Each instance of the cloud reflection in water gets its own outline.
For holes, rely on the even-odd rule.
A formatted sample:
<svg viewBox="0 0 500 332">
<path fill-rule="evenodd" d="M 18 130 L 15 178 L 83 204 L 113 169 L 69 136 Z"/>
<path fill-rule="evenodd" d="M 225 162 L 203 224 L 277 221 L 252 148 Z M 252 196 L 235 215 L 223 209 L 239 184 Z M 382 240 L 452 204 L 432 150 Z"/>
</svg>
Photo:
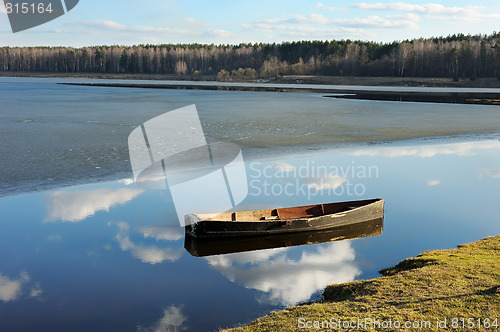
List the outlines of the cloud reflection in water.
<svg viewBox="0 0 500 332">
<path fill-rule="evenodd" d="M 141 227 L 136 230 L 143 234 L 144 238 L 153 238 L 157 240 L 176 241 L 181 239 L 184 237 L 184 233 L 183 229 L 177 225 L 173 226 L 172 225 L 168 226 L 151 226 Z"/>
<path fill-rule="evenodd" d="M 48 195 L 49 209 L 49 215 L 47 220 L 52 222 L 59 220 L 69 222 L 79 222 L 91 216 L 100 211 L 108 211 L 113 206 L 121 204 L 125 204 L 144 192 L 143 190 L 125 188 L 116 190 L 104 188 L 95 190 L 70 192 L 66 191 L 57 191 Z"/>
<path fill-rule="evenodd" d="M 425 158 L 432 157 L 439 155 L 473 156 L 476 154 L 475 150 L 495 149 L 499 147 L 498 142 L 493 141 L 489 142 L 483 142 L 479 143 L 475 142 L 469 142 L 445 144 L 426 145 L 397 147 L 388 147 L 376 149 L 371 149 L 359 150 L 349 153 L 354 156 L 383 156 L 392 158 L 397 157 L 413 156 Z"/>
<path fill-rule="evenodd" d="M 107 224 L 110 226 L 114 224 L 118 227 L 118 233 L 115 238 L 119 245 L 121 250 L 130 252 L 132 256 L 146 263 L 155 264 L 161 263 L 165 261 L 169 261 L 173 262 L 178 260 L 182 255 L 184 251 L 183 247 L 176 246 L 173 248 L 160 248 L 156 246 L 147 246 L 135 244 L 130 238 L 129 231 L 130 227 L 128 223 L 124 222 L 108 223 Z M 174 240 L 182 238 L 182 228 L 178 227 L 174 231 L 169 227 L 156 226 L 152 228 L 159 232 L 156 234 L 148 233 L 151 231 L 151 227 L 145 227 L 146 231 L 142 230 L 143 237 L 148 237 L 158 235 L 162 240 Z M 162 238 L 162 234 L 166 235 Z"/>
<path fill-rule="evenodd" d="M 349 179 L 336 175 L 331 175 L 327 174 L 327 175 L 305 178 L 303 179 L 308 189 L 314 189 L 319 191 L 326 190 L 335 190 L 343 184 Z"/>
<path fill-rule="evenodd" d="M 28 284 L 31 279 L 27 272 L 22 271 L 18 279 L 11 279 L 8 277 L 0 274 L 0 301 L 7 302 L 18 301 L 26 290 L 22 288 L 29 288 Z M 29 297 L 34 298 L 40 296 L 43 292 L 43 291 L 38 283 L 34 284 L 29 291 Z"/>
<path fill-rule="evenodd" d="M 188 319 L 182 312 L 182 306 L 172 305 L 163 311 L 163 317 L 152 326 L 150 327 L 144 327 L 140 325 L 137 328 L 137 332 L 153 332 L 176 331 L 183 331 L 188 329 L 184 326 Z"/>
<path fill-rule="evenodd" d="M 354 262 L 355 254 L 350 241 L 344 241 L 315 246 L 313 251 L 303 251 L 298 259 L 291 258 L 288 254 L 292 248 L 283 248 L 263 250 L 254 252 L 239 253 L 210 257 L 206 258 L 210 265 L 216 270 L 226 276 L 229 280 L 243 285 L 247 288 L 256 289 L 266 293 L 257 300 L 261 302 L 268 302 L 272 304 L 292 305 L 298 302 L 308 300 L 316 292 L 333 283 L 340 283 L 353 281 L 362 272 Z"/>
</svg>

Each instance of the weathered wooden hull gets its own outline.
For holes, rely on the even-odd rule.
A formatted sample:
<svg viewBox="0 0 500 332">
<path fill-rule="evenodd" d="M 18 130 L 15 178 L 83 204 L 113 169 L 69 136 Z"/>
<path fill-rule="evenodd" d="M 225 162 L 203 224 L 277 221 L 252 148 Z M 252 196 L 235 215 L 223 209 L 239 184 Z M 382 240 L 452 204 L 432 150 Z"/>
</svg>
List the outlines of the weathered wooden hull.
<svg viewBox="0 0 500 332">
<path fill-rule="evenodd" d="M 185 237 L 184 247 L 192 256 L 201 257 L 233 253 L 244 252 L 267 249 L 323 243 L 376 236 L 381 235 L 383 230 L 383 217 L 378 219 L 370 220 L 349 225 L 335 227 L 327 230 L 266 235 L 240 237 L 218 238 L 197 238 L 190 236 Z"/>
<path fill-rule="evenodd" d="M 355 201 L 325 204 L 292 208 L 276 209 L 280 215 L 279 219 L 273 220 L 238 221 L 230 220 L 202 220 L 192 225 L 188 225 L 185 229 L 186 235 L 201 238 L 217 238 L 251 236 L 303 232 L 325 230 L 340 226 L 349 225 L 379 218 L 383 218 L 384 208 L 384 201 L 381 199 L 370 199 L 372 200 Z M 320 209 L 323 211 L 321 215 L 310 217 L 293 218 L 294 211 L 301 210 L 305 216 L 319 214 L 320 212 L 316 213 L 315 209 Z"/>
</svg>

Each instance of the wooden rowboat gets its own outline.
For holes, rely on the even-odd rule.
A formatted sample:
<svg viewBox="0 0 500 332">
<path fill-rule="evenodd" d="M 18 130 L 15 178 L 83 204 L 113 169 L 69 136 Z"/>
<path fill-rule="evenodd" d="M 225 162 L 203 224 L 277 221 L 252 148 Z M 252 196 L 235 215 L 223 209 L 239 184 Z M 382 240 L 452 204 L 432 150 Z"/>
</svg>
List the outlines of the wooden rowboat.
<svg viewBox="0 0 500 332">
<path fill-rule="evenodd" d="M 219 238 L 278 234 L 300 232 L 327 230 L 339 226 L 348 225 L 384 217 L 384 203 L 383 199 L 377 199 L 332 203 L 273 209 L 212 214 L 187 214 L 185 231 L 187 236 L 192 236 L 198 238 Z"/>
<path fill-rule="evenodd" d="M 381 235 L 383 231 L 383 217 L 378 219 L 370 220 L 349 225 L 335 227 L 327 230 L 317 231 L 312 231 L 253 236 L 220 238 L 197 238 L 190 236 L 185 237 L 184 247 L 192 256 L 199 257 L 253 251 L 266 249 L 281 248 L 339 241 L 370 237 Z"/>
</svg>

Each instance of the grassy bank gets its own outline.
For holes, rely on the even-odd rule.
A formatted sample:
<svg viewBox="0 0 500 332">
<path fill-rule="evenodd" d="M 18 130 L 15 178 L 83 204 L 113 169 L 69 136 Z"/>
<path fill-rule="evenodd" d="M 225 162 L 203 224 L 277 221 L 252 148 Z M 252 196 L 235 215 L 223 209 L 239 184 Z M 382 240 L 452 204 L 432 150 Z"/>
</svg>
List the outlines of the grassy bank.
<svg viewBox="0 0 500 332">
<path fill-rule="evenodd" d="M 394 267 L 380 271 L 382 276 L 375 279 L 328 286 L 324 292 L 322 301 L 288 308 L 284 310 L 271 313 L 245 326 L 227 331 L 300 331 L 307 327 L 317 330 L 363 331 L 368 330 L 398 330 L 397 326 L 400 322 L 400 330 L 437 331 L 449 330 L 458 331 L 498 331 L 500 327 L 500 235 L 460 246 L 455 249 L 430 251 L 403 261 Z M 356 322 L 355 327 L 336 329 L 338 322 Z M 358 319 L 368 325 L 357 325 Z M 407 321 L 410 329 L 403 328 Z"/>
<path fill-rule="evenodd" d="M 386 77 L 363 77 L 341 76 L 289 75 L 270 78 L 267 81 L 271 83 L 281 83 L 296 84 L 297 80 L 305 84 L 353 85 L 372 86 L 402 86 L 419 87 L 423 86 L 428 87 L 467 87 L 490 88 L 500 88 L 500 80 L 493 78 L 478 78 L 474 80 L 466 78 L 462 78 L 457 81 L 450 78 Z M 0 76 L 13 77 L 64 78 L 99 79 L 138 80 L 164 80 L 209 81 L 215 81 L 217 77 L 214 75 L 203 75 L 141 74 L 83 73 L 66 73 L 44 72 L 12 72 L 0 71 Z M 249 79 L 244 82 L 251 82 Z"/>
</svg>

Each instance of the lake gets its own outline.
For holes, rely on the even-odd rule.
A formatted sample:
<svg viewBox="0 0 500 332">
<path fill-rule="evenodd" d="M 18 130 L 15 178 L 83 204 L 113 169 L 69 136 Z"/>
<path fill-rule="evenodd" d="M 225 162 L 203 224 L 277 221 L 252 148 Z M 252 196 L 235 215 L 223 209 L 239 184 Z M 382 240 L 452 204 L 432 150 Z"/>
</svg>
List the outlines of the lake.
<svg viewBox="0 0 500 332">
<path fill-rule="evenodd" d="M 69 80 L 0 78 L 0 150 L 1 154 L 0 211 L 0 330 L 49 331 L 161 331 L 165 330 L 210 331 L 243 324 L 276 309 L 317 298 L 326 285 L 376 277 L 379 270 L 427 250 L 450 248 L 500 233 L 498 193 L 500 182 L 500 114 L 497 106 L 427 104 L 330 99 L 316 93 L 129 89 L 62 86 L 55 83 Z M 199 257 L 192 256 L 184 247 L 184 231 L 178 222 L 170 190 L 147 190 L 133 182 L 126 140 L 132 130 L 155 116 L 191 104 L 196 104 L 207 141 L 230 141 L 242 147 L 249 192 L 237 210 L 281 207 L 380 197 L 385 200 L 385 217 L 380 232 L 372 234 L 370 230 L 346 233 L 346 240 Z"/>
</svg>

